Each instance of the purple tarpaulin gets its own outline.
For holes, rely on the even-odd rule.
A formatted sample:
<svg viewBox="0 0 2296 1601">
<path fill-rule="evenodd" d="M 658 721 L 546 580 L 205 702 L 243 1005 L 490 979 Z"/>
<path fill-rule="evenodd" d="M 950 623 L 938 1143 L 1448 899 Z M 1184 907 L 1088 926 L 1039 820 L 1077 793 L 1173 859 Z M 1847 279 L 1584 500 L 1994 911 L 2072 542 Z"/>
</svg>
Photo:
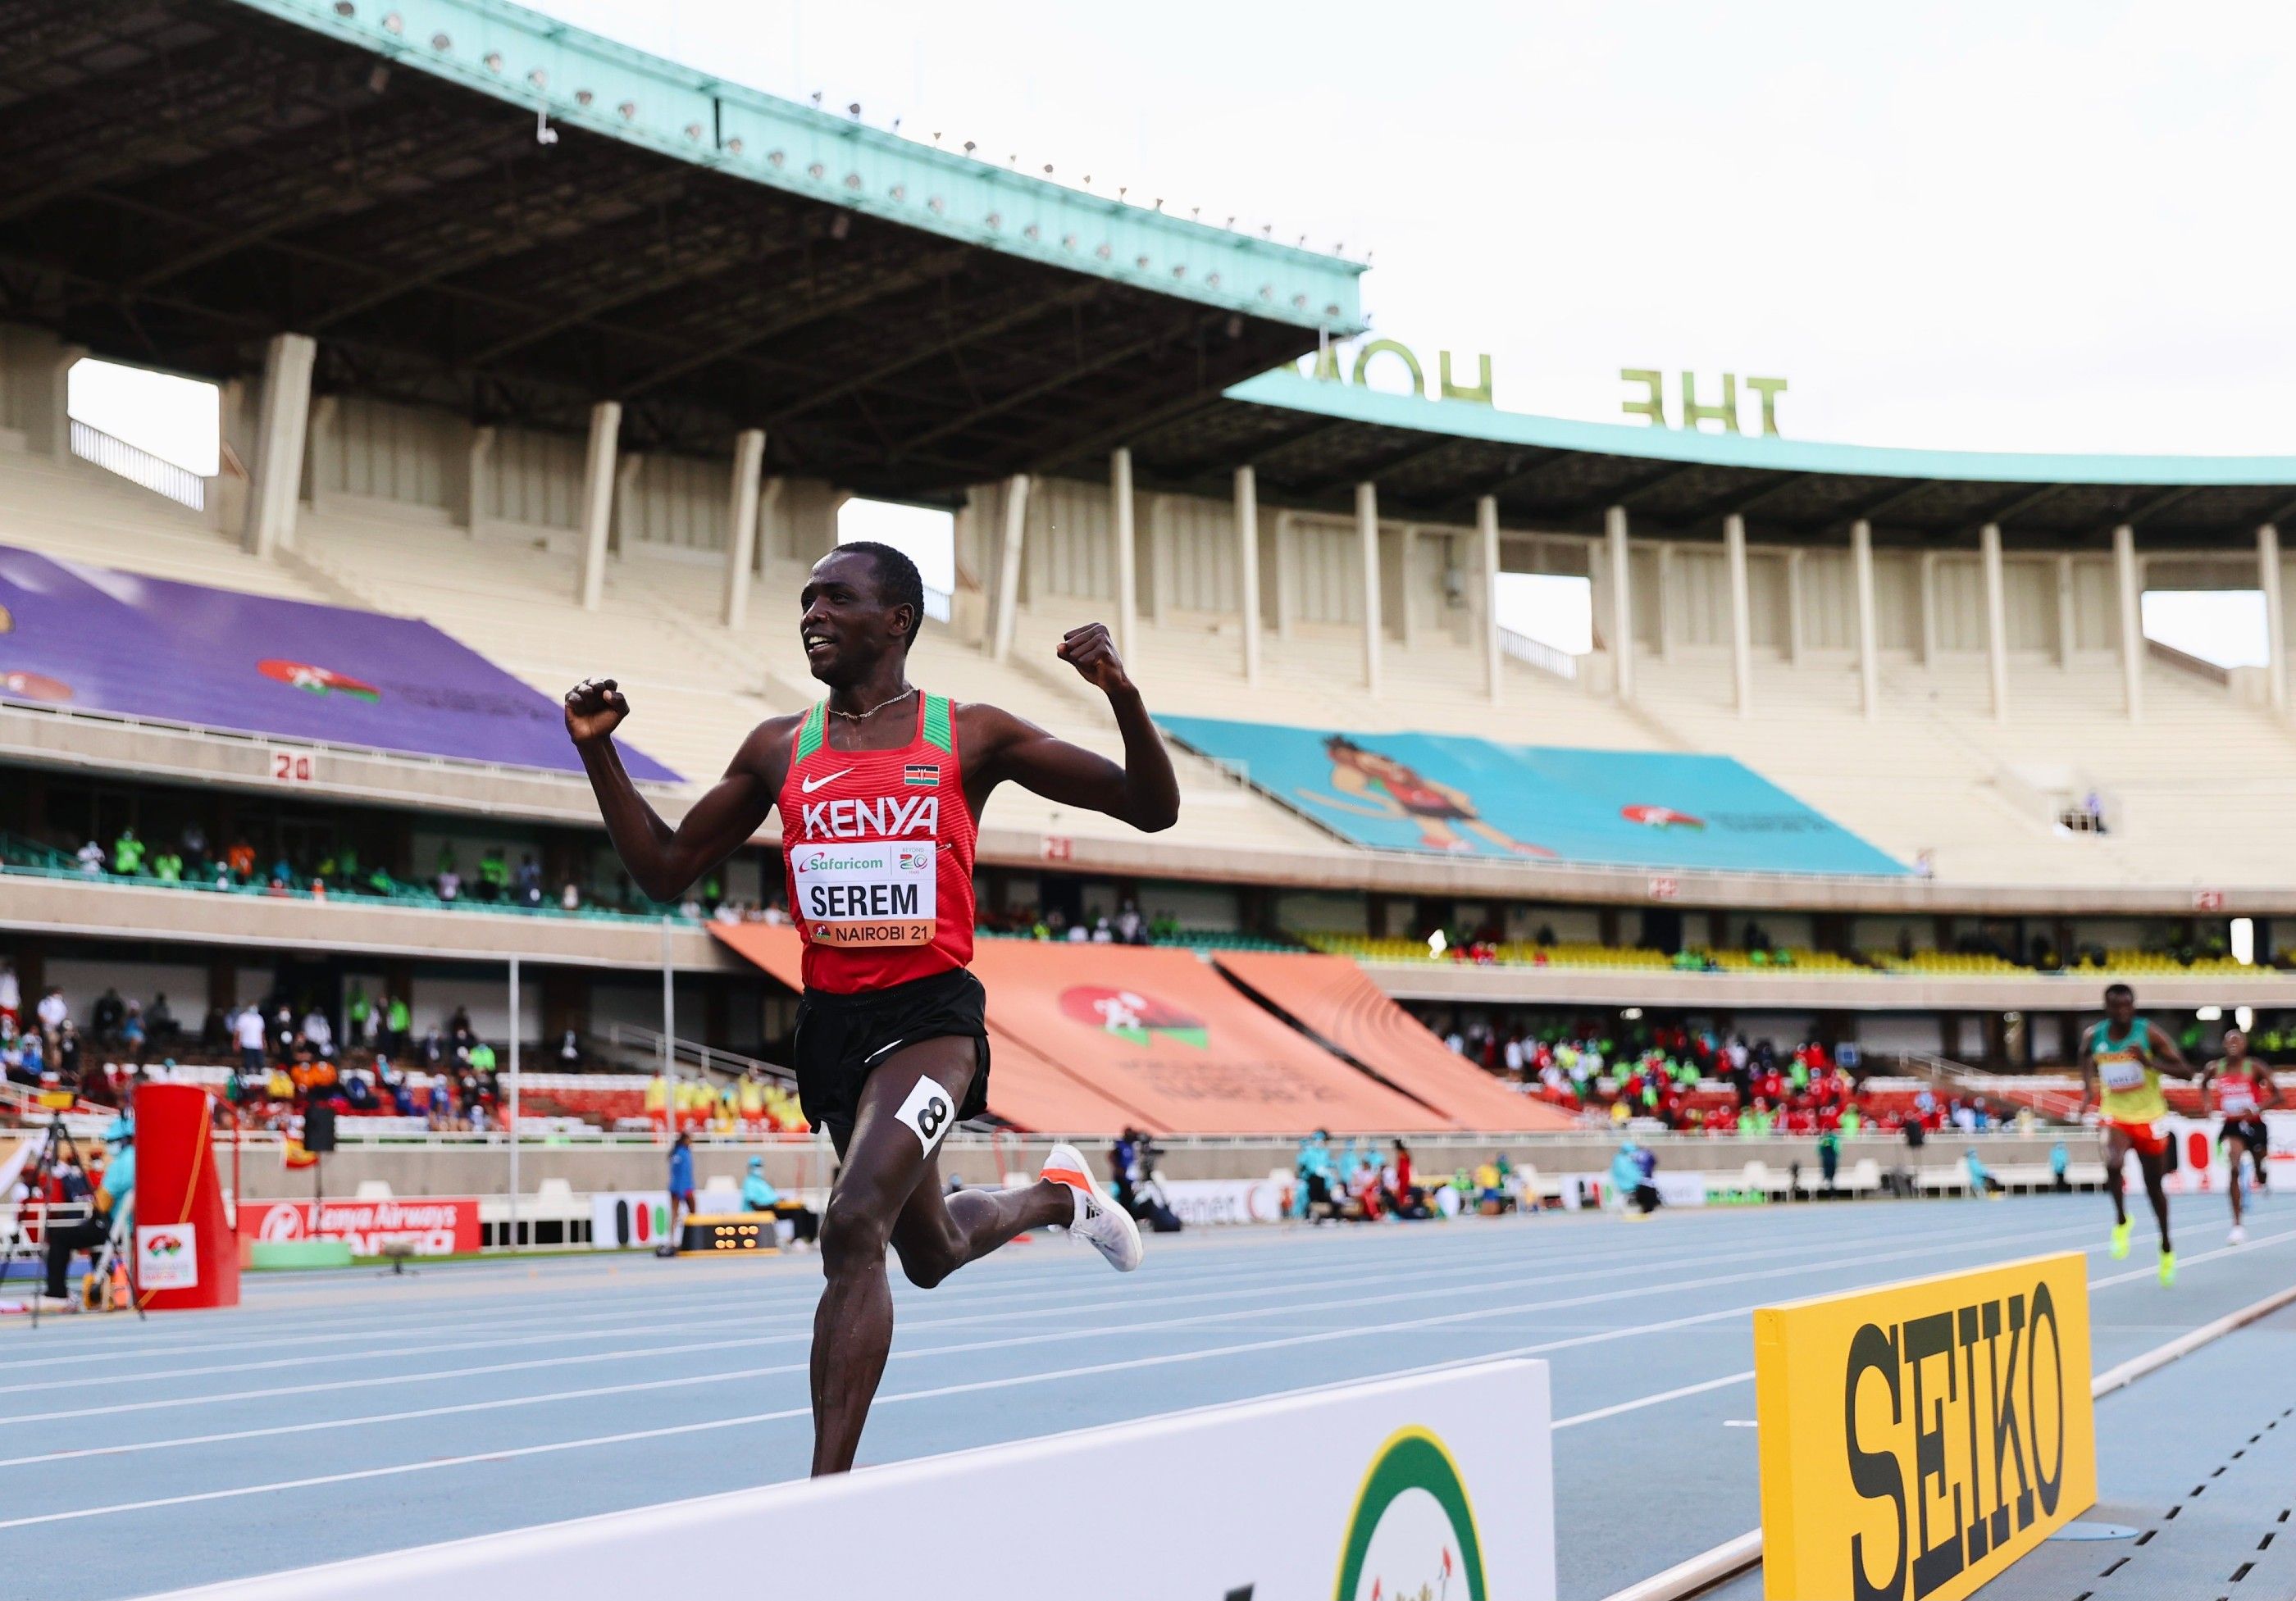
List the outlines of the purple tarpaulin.
<svg viewBox="0 0 2296 1601">
<path fill-rule="evenodd" d="M 426 622 L 157 579 L 0 546 L 0 699 L 53 705 L 259 734 L 552 770 L 579 771 L 559 705 Z M 622 758 L 633 778 L 676 781 L 679 775 L 625 744 Z"/>
</svg>

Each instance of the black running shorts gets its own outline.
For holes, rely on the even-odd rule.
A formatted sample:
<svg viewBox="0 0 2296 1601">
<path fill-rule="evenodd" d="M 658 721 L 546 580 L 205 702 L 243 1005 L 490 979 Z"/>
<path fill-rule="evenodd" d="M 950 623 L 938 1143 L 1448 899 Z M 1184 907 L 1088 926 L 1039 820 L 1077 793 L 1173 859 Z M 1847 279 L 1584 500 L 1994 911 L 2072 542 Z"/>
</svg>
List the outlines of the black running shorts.
<svg viewBox="0 0 2296 1601">
<path fill-rule="evenodd" d="M 2268 1130 L 2260 1115 L 2243 1118 L 2227 1118 L 2223 1125 L 2222 1139 L 2227 1143 L 2236 1141 L 2245 1144 L 2260 1162 L 2267 1156 L 2269 1142 Z"/>
<path fill-rule="evenodd" d="M 847 993 L 807 990 L 800 1001 L 792 1050 L 801 1106 L 809 1124 L 828 1129 L 840 1148 L 851 1134 L 863 1089 L 871 1073 L 887 1058 L 904 1046 L 948 1035 L 974 1040 L 977 1066 L 957 1117 L 960 1122 L 986 1113 L 990 1050 L 985 1025 L 985 989 L 970 971 L 959 968 L 881 989 Z"/>
</svg>

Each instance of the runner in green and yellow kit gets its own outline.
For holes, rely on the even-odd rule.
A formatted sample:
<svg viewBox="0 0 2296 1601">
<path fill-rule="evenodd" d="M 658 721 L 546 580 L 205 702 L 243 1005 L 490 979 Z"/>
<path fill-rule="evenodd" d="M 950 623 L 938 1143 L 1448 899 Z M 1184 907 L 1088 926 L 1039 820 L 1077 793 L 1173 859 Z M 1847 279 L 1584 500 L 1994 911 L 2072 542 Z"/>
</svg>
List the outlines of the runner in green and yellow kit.
<svg viewBox="0 0 2296 1601">
<path fill-rule="evenodd" d="M 2160 1082 L 2162 1074 L 2190 1079 L 2197 1074 L 2163 1031 L 2136 1015 L 2133 989 L 2116 983 L 2104 991 L 2105 1019 L 2084 1033 L 2079 1060 L 2084 1077 L 2083 1116 L 2101 1102 L 2105 1183 L 2117 1216 L 2112 1237 L 2112 1255 L 2117 1260 L 2128 1256 L 2130 1228 L 2123 1195 L 2126 1156 L 2135 1151 L 2160 1230 L 2160 1279 L 2164 1286 L 2173 1284 L 2176 1272 L 2164 1182 L 2169 1151 L 2161 1123 L 2169 1112 Z"/>
</svg>

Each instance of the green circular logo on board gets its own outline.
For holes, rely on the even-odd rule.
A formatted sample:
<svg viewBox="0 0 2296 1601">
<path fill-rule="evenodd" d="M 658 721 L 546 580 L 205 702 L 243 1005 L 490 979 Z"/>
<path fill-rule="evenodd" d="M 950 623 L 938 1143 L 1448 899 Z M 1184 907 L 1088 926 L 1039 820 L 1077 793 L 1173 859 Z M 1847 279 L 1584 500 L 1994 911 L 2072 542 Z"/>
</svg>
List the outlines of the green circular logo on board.
<svg viewBox="0 0 2296 1601">
<path fill-rule="evenodd" d="M 1486 1581 L 1476 1520 L 1463 1477 L 1447 1449 L 1432 1432 L 1414 1425 L 1398 1431 L 1384 1442 L 1375 1456 L 1357 1497 L 1340 1559 L 1334 1601 L 1487 1601 Z"/>
</svg>

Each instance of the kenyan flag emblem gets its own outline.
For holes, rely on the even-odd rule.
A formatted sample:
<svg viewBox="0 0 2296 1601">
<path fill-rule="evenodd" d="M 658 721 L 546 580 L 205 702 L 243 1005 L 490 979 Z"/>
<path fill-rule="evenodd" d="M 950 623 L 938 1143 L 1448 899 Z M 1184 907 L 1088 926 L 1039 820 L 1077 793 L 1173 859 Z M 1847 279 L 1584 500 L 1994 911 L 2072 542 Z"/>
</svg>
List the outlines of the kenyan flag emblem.
<svg viewBox="0 0 2296 1601">
<path fill-rule="evenodd" d="M 269 658 L 258 663 L 258 670 L 267 677 L 289 686 L 318 696 L 340 695 L 370 702 L 380 701 L 380 690 L 362 681 L 315 665 Z"/>
<path fill-rule="evenodd" d="M 1071 1019 L 1094 1026 L 1137 1046 L 1146 1047 L 1160 1038 L 1170 1039 L 1199 1050 L 1208 1047 L 1208 1028 L 1202 1020 L 1160 1000 L 1128 990 L 1082 984 L 1066 989 L 1060 997 L 1061 1009 Z"/>
</svg>

